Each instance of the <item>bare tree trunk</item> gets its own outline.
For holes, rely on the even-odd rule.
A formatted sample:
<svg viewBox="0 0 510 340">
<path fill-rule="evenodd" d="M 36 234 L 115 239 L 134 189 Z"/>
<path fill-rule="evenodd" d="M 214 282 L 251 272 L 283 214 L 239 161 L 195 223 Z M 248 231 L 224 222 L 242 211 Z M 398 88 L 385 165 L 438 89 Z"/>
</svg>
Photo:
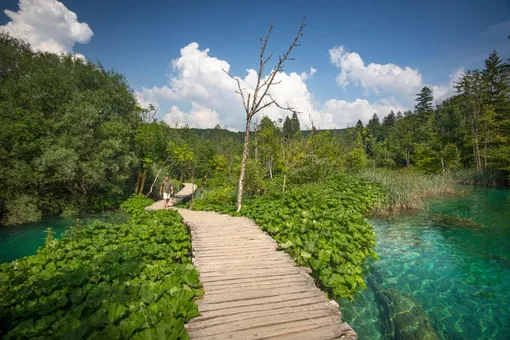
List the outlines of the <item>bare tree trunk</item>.
<svg viewBox="0 0 510 340">
<path fill-rule="evenodd" d="M 269 167 L 270 179 L 273 179 L 273 175 L 272 168 L 273 167 L 272 156 L 271 157 L 269 160 Z"/>
<path fill-rule="evenodd" d="M 443 157 L 441 157 L 441 163 L 443 175 L 445 172 L 445 167 Z"/>
<path fill-rule="evenodd" d="M 488 140 L 488 133 L 487 122 L 484 122 L 484 158 L 483 171 L 485 172 L 487 168 L 487 158 Z"/>
<path fill-rule="evenodd" d="M 301 24 L 295 37 L 287 50 L 282 55 L 278 56 L 278 61 L 268 76 L 264 78 L 264 70 L 265 66 L 272 56 L 272 54 L 266 57 L 265 53 L 268 41 L 273 28 L 273 20 L 271 20 L 268 31 L 265 39 L 260 38 L 260 46 L 259 69 L 257 75 L 257 81 L 253 93 L 249 93 L 245 96 L 246 91 L 241 84 L 240 78 L 232 76 L 229 72 L 223 69 L 226 74 L 236 81 L 238 90 L 234 91 L 241 96 L 244 109 L 246 113 L 246 127 L 244 145 L 238 186 L 237 199 L 237 213 L 241 210 L 245 170 L 249 152 L 249 132 L 252 118 L 255 114 L 264 109 L 273 105 L 284 111 L 298 112 L 289 106 L 283 107 L 270 95 L 269 90 L 272 86 L 281 83 L 275 80 L 276 76 L 282 72 L 284 63 L 288 60 L 294 60 L 289 56 L 294 48 L 299 46 L 298 41 L 303 35 L 303 30 L 306 25 L 303 17 Z"/>
<path fill-rule="evenodd" d="M 140 186 L 140 184 L 142 176 L 142 172 L 140 169 L 137 174 L 137 179 L 135 187 L 135 194 L 138 193 Z"/>
<path fill-rule="evenodd" d="M 148 169 L 146 168 L 143 173 L 142 179 L 140 185 L 139 191 L 138 193 L 139 195 L 143 195 L 143 192 L 146 179 L 148 171 Z"/>
<path fill-rule="evenodd" d="M 194 191 L 195 187 L 195 183 L 194 185 L 195 177 L 195 169 L 192 169 L 191 174 L 192 193 L 191 198 L 191 202 L 195 201 L 194 200 L 195 190 Z"/>
<path fill-rule="evenodd" d="M 288 175 L 284 174 L 283 178 L 282 193 L 285 193 L 286 184 L 286 180 L 287 176 Z"/>
<path fill-rule="evenodd" d="M 410 150 L 406 150 L 406 167 L 409 167 L 410 161 Z"/>
<path fill-rule="evenodd" d="M 200 199 L 203 199 L 203 195 L 205 186 L 206 185 L 207 177 L 207 173 L 203 178 L 201 183 L 200 192 Z"/>
<path fill-rule="evenodd" d="M 146 195 L 147 198 L 152 192 L 154 186 L 159 176 L 159 175 L 163 168 L 166 163 L 170 157 L 171 156 L 168 156 L 163 163 L 158 171 L 152 184 L 149 191 Z"/>
<path fill-rule="evenodd" d="M 255 156 L 255 162 L 258 162 L 258 149 L 257 136 L 258 120 L 256 120 L 254 124 L 254 136 Z"/>
<path fill-rule="evenodd" d="M 250 126 L 251 122 L 251 116 L 249 115 L 247 116 L 245 136 L 243 150 L 240 175 L 239 177 L 237 197 L 237 207 L 236 212 L 240 212 L 242 205 L 242 200 L 244 180 L 246 165 L 248 157 L 249 149 Z"/>
<path fill-rule="evenodd" d="M 478 135 L 474 128 L 473 130 L 474 138 L 474 144 L 473 146 L 474 150 L 474 154 L 475 162 L 477 170 L 481 170 L 481 162 L 479 146 Z"/>
</svg>

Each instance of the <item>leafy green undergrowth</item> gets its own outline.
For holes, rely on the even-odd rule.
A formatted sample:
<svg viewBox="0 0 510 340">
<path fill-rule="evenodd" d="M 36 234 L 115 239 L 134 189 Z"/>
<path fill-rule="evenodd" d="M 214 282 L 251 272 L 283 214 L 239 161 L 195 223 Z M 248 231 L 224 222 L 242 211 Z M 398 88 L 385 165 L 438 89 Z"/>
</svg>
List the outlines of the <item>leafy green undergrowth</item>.
<svg viewBox="0 0 510 340">
<path fill-rule="evenodd" d="M 191 238 L 179 214 L 174 211 L 157 211 L 147 212 L 142 208 L 151 201 L 132 197 L 123 207 L 130 211 L 133 217 L 129 222 L 117 225 L 96 222 L 86 228 L 81 225 L 73 226 L 61 240 L 54 240 L 49 231 L 45 246 L 39 249 L 37 254 L 0 266 L 0 338 L 12 338 L 127 339 L 188 339 L 184 323 L 199 313 L 194 300 L 201 292 L 198 273 L 190 262 Z"/>
<path fill-rule="evenodd" d="M 383 193 L 379 185 L 368 182 L 354 176 L 341 173 L 322 183 L 297 186 L 285 194 L 272 194 L 246 199 L 243 204 L 242 214 L 252 219 L 275 239 L 281 248 L 290 254 L 297 264 L 312 268 L 312 276 L 319 280 L 327 291 L 340 298 L 352 298 L 357 287 L 366 288 L 362 275 L 362 263 L 368 256 L 377 256 L 373 250 L 375 243 L 375 237 L 372 226 L 367 222 L 363 215 L 372 209 L 375 203 L 383 200 Z M 198 200 L 193 203 L 193 210 L 212 210 L 236 215 L 233 203 L 228 198 L 223 205 L 218 198 L 223 193 L 219 191 L 213 197 L 212 201 Z M 227 193 L 223 192 L 225 198 L 229 197 Z"/>
</svg>

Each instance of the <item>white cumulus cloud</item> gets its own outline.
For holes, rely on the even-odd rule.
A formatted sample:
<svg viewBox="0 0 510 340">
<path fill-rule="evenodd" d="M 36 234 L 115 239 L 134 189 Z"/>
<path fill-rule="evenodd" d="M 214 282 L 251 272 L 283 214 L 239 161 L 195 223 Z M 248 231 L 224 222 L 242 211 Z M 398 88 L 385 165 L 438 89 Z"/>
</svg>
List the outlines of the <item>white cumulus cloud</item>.
<svg viewBox="0 0 510 340">
<path fill-rule="evenodd" d="M 234 92 L 238 89 L 237 83 L 223 71 L 230 72 L 230 65 L 227 61 L 218 59 L 209 55 L 209 49 L 200 50 L 199 45 L 194 41 L 180 50 L 180 57 L 172 60 L 168 86 L 144 88 L 136 95 L 147 103 L 151 103 L 157 107 L 164 101 L 171 102 L 192 102 L 193 107 L 189 114 L 196 118 L 181 116 L 182 111 L 175 104 L 169 112 L 172 121 L 177 117 L 195 126 L 200 126 L 198 119 L 216 122 L 216 114 L 222 125 L 232 128 L 242 129 L 244 125 L 243 121 L 246 115 L 239 95 Z M 268 92 L 283 106 L 289 106 L 301 112 L 311 111 L 312 105 L 312 97 L 306 85 L 305 80 L 313 76 L 317 70 L 311 67 L 309 73 L 300 74 L 293 72 L 288 74 L 283 72 L 278 73 L 275 78 L 275 84 Z M 253 94 L 257 78 L 257 72 L 253 69 L 248 69 L 243 77 L 237 77 L 246 95 Z M 275 120 L 286 117 L 290 113 L 274 105 L 265 109 L 262 113 Z M 199 104 L 201 108 L 209 108 L 208 112 L 196 109 Z M 303 114 L 303 121 L 309 120 Z M 197 115 L 198 110 L 204 114 Z M 212 115 L 209 120 L 206 115 Z M 213 123 L 203 123 L 208 126 Z"/>
<path fill-rule="evenodd" d="M 15 12 L 8 10 L 3 11 L 11 20 L 5 25 L 0 27 L 0 31 L 4 31 L 17 38 L 27 40 L 34 50 L 46 52 L 59 53 L 72 53 L 74 45 L 78 42 L 84 44 L 89 42 L 93 35 L 93 33 L 87 23 L 80 23 L 76 14 L 68 9 L 65 5 L 58 1 L 54 0 L 19 0 L 19 10 Z"/>
<path fill-rule="evenodd" d="M 312 78 L 317 71 L 318 70 L 310 66 L 310 71 L 309 73 L 303 72 L 301 73 L 301 77 L 303 81 L 307 81 L 305 80 Z"/>
<path fill-rule="evenodd" d="M 346 86 L 352 83 L 357 86 L 360 86 L 368 91 L 371 90 L 377 94 L 380 92 L 387 92 L 406 97 L 415 94 L 422 84 L 422 77 L 418 70 L 407 67 L 403 68 L 397 65 L 389 63 L 383 64 L 371 63 L 367 65 L 358 53 L 347 51 L 343 45 L 329 50 L 330 60 L 332 64 L 339 68 L 340 72 L 335 79 L 339 85 Z"/>
<path fill-rule="evenodd" d="M 448 77 L 450 78 L 448 85 L 435 85 L 431 88 L 433 92 L 434 100 L 436 102 L 440 102 L 454 95 L 456 92 L 454 87 L 456 82 L 459 81 L 465 72 L 463 68 L 461 67 Z"/>
<path fill-rule="evenodd" d="M 381 120 L 392 111 L 396 112 L 400 111 L 402 112 L 406 109 L 393 99 L 385 99 L 372 103 L 371 103 L 365 99 L 359 99 L 359 98 L 352 102 L 348 102 L 344 100 L 332 99 L 326 101 L 322 108 L 323 121 L 328 123 L 325 128 L 333 126 L 337 127 L 353 126 L 360 119 L 365 125 L 375 112 Z"/>
<path fill-rule="evenodd" d="M 300 73 L 293 72 L 289 73 L 281 72 L 277 74 L 275 80 L 278 84 L 274 85 L 269 92 L 274 99 L 283 106 L 289 106 L 300 112 L 299 118 L 303 128 L 310 128 L 312 124 L 319 128 L 342 128 L 356 123 L 359 119 L 365 123 L 376 113 L 381 119 L 392 111 L 404 111 L 409 108 L 399 102 L 400 96 L 404 96 L 407 105 L 413 105 L 415 95 L 422 88 L 421 74 L 416 70 L 391 64 L 382 65 L 372 64 L 365 66 L 358 54 L 346 52 L 342 47 L 330 50 L 331 61 L 341 68 L 340 83 L 348 84 L 353 82 L 369 89 L 393 93 L 383 98 L 371 102 L 365 99 L 357 99 L 351 102 L 334 98 L 319 104 L 313 97 L 306 82 L 318 71 L 314 68 Z M 143 89 L 136 94 L 140 102 L 146 106 L 150 103 L 158 107 L 165 103 L 171 108 L 163 119 L 172 126 L 186 124 L 196 127 L 213 127 L 217 124 L 236 130 L 244 129 L 246 115 L 239 95 L 234 92 L 238 90 L 237 82 L 223 71 L 230 72 L 230 65 L 226 60 L 222 60 L 210 55 L 210 49 L 201 49 L 197 43 L 193 42 L 181 49 L 179 57 L 171 61 L 171 71 L 168 77 L 169 81 L 168 85 Z M 235 75 L 246 95 L 253 94 L 257 79 L 257 72 L 253 69 L 247 69 L 243 76 Z M 274 120 L 283 119 L 291 113 L 273 105 L 258 113 L 259 117 L 265 115 Z M 451 93 L 453 79 L 448 85 L 432 87 L 440 100 Z M 267 70 L 266 79 L 272 70 Z M 452 79 L 458 77 L 452 74 Z"/>
<path fill-rule="evenodd" d="M 181 127 L 182 126 L 187 125 L 200 128 L 213 128 L 220 123 L 219 116 L 217 112 L 201 105 L 193 101 L 191 110 L 187 113 L 182 111 L 176 106 L 172 106 L 169 112 L 165 115 L 164 120 L 168 125 Z"/>
</svg>

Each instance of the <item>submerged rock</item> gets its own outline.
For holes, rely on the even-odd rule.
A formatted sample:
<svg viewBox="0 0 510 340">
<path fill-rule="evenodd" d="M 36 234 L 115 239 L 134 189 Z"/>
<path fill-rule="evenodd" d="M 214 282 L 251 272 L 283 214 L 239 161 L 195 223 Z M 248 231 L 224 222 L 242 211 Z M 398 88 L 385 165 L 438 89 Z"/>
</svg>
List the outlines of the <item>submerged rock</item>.
<svg viewBox="0 0 510 340">
<path fill-rule="evenodd" d="M 430 321 L 422 306 L 410 296 L 404 295 L 397 290 L 392 288 L 382 288 L 376 281 L 375 277 L 369 277 L 368 282 L 373 289 L 380 311 L 382 315 L 384 331 L 386 338 L 400 340 L 435 340 L 439 338 L 431 326 Z"/>
<path fill-rule="evenodd" d="M 471 219 L 458 216 L 447 215 L 443 214 L 434 214 L 431 218 L 433 225 L 443 227 L 460 228 L 479 229 L 485 226 L 476 222 Z"/>
</svg>

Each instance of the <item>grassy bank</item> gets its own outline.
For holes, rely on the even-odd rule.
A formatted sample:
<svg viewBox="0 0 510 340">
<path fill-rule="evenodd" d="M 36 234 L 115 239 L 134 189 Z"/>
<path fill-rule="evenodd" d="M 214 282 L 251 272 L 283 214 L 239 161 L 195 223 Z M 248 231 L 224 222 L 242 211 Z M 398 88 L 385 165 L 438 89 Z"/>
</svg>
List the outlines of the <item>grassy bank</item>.
<svg viewBox="0 0 510 340">
<path fill-rule="evenodd" d="M 116 225 L 97 222 L 87 227 L 77 225 L 71 228 L 61 240 L 54 240 L 49 232 L 45 245 L 39 249 L 37 255 L 29 256 L 0 266 L 0 338 L 22 338 L 119 339 L 152 339 L 161 338 L 184 339 L 188 337 L 183 323 L 199 314 L 194 300 L 200 293 L 198 274 L 191 263 L 191 238 L 180 216 L 175 211 L 163 211 L 147 212 L 143 208 L 152 201 L 136 196 L 121 206 L 133 216 L 127 223 Z"/>
<path fill-rule="evenodd" d="M 241 214 L 252 219 L 275 239 L 281 248 L 291 255 L 298 265 L 306 266 L 312 269 L 312 275 L 323 288 L 334 296 L 351 298 L 358 287 L 365 287 L 361 265 L 367 257 L 374 256 L 375 237 L 372 226 L 367 222 L 363 215 L 372 209 L 375 203 L 384 199 L 379 186 L 351 175 L 337 174 L 328 180 L 315 184 L 296 185 L 284 194 L 279 190 L 272 190 L 261 196 L 257 196 L 244 200 Z M 216 188 L 208 194 L 204 200 L 194 200 L 192 208 L 198 210 L 212 210 L 236 215 L 231 188 Z"/>
<path fill-rule="evenodd" d="M 446 195 L 459 194 L 458 190 L 454 189 L 451 176 L 447 176 L 438 174 L 433 175 L 429 175 L 416 171 L 404 169 L 398 170 L 377 169 L 364 171 L 360 174 L 364 179 L 381 185 L 384 190 L 387 198 L 376 203 L 371 213 L 377 216 L 386 216 L 407 211 L 419 210 L 425 208 L 427 199 Z"/>
</svg>

